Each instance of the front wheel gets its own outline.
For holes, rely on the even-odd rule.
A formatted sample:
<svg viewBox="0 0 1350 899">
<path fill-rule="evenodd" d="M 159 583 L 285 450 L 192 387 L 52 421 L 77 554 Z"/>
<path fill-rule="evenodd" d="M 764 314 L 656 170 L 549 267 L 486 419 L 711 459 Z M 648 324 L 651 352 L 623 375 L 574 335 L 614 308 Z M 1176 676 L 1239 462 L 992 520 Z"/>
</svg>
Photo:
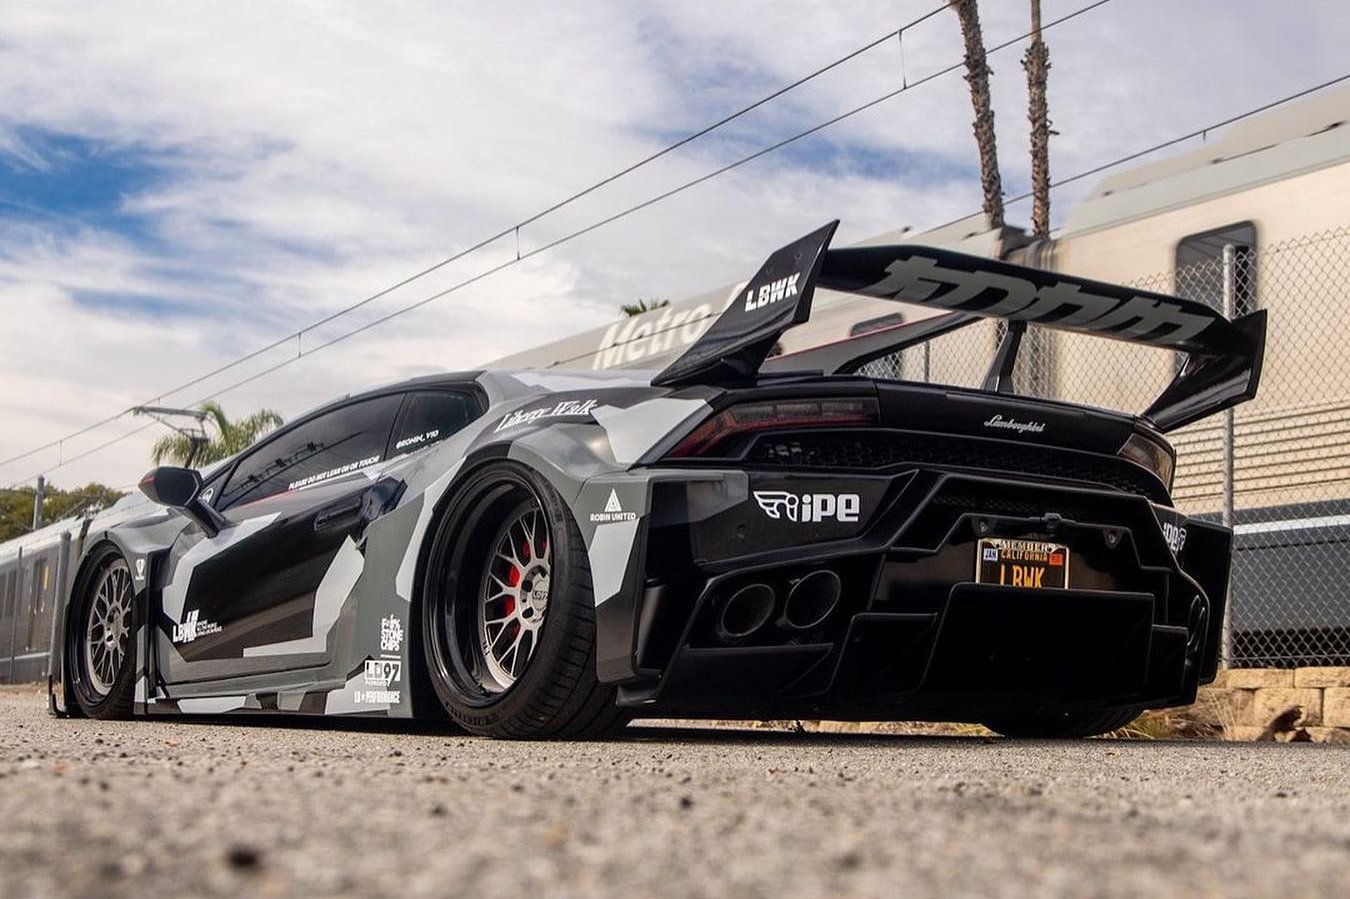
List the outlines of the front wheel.
<svg viewBox="0 0 1350 899">
<path fill-rule="evenodd" d="M 1112 732 L 1126 726 L 1138 716 L 1138 710 L 1133 709 L 1088 711 L 1039 711 L 1013 715 L 1003 719 L 986 722 L 987 727 L 1006 737 L 1036 739 L 1069 739 L 1096 736 Z"/>
<path fill-rule="evenodd" d="M 129 717 L 132 710 L 134 673 L 133 604 L 135 591 L 129 566 L 119 551 L 109 546 L 91 563 L 90 572 L 71 612 L 66 655 L 75 700 L 81 711 L 91 718 L 108 719 Z"/>
<path fill-rule="evenodd" d="M 433 542 L 422 594 L 422 636 L 430 681 L 448 716 L 468 731 L 487 736 L 516 738 L 601 736 L 620 728 L 627 718 L 615 705 L 614 689 L 598 682 L 596 675 L 594 606 L 588 557 L 579 530 L 558 493 L 538 473 L 512 462 L 487 466 L 469 479 L 442 518 Z"/>
</svg>

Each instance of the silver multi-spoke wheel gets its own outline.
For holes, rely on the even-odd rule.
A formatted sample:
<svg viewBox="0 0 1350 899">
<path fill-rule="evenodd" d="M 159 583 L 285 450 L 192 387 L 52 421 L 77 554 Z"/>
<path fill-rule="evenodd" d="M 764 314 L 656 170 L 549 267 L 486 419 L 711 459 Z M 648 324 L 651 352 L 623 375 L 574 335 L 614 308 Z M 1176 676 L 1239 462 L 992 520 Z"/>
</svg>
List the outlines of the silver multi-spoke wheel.
<svg viewBox="0 0 1350 899">
<path fill-rule="evenodd" d="M 429 551 L 420 607 L 420 648 L 425 680 L 447 716 L 470 733 L 505 738 L 584 737 L 606 734 L 626 720 L 627 712 L 616 704 L 616 688 L 597 679 L 595 609 L 588 553 L 576 522 L 559 492 L 544 476 L 518 462 L 500 459 L 470 473 L 442 511 Z"/>
<path fill-rule="evenodd" d="M 101 696 L 112 692 L 127 653 L 131 629 L 131 607 L 134 590 L 129 569 L 124 559 L 116 558 L 102 570 L 91 598 L 85 628 L 84 670 L 89 685 Z"/>
<path fill-rule="evenodd" d="M 505 691 L 522 675 L 537 645 L 549 604 L 551 573 L 551 542 L 546 520 L 537 502 L 531 502 L 510 515 L 494 540 L 492 555 L 487 564 L 477 611 L 478 634 L 484 668 L 481 679 L 483 688 L 493 693 Z"/>
</svg>

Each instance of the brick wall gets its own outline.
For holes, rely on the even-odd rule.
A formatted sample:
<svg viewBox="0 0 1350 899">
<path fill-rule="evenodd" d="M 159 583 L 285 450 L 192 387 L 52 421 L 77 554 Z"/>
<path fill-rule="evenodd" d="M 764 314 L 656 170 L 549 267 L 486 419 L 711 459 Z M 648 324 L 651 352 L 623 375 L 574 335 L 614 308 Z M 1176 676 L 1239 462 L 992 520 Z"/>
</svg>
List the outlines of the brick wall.
<svg viewBox="0 0 1350 899">
<path fill-rule="evenodd" d="M 1222 671 L 1214 684 L 1201 689 L 1195 708 L 1197 717 L 1222 726 L 1228 739 L 1253 740 L 1281 713 L 1293 706 L 1298 706 L 1303 712 L 1294 726 L 1283 733 L 1280 739 L 1308 739 L 1321 742 L 1350 742 L 1350 666 L 1290 669 L 1231 669 Z"/>
</svg>

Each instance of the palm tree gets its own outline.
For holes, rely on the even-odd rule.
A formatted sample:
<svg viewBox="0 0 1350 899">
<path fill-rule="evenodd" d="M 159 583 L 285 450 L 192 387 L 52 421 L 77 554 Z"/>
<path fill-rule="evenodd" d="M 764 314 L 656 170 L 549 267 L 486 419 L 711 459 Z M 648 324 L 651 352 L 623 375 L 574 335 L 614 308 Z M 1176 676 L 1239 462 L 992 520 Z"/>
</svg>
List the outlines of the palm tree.
<svg viewBox="0 0 1350 899">
<path fill-rule="evenodd" d="M 636 303 L 628 304 L 622 304 L 620 308 L 623 314 L 628 317 L 633 317 L 644 313 L 650 311 L 668 306 L 671 301 L 667 299 L 655 300 L 648 304 L 648 300 L 640 299 Z"/>
<path fill-rule="evenodd" d="M 983 208 L 991 227 L 1000 229 L 1004 224 L 1004 208 L 989 84 L 990 71 L 982 35 L 977 0 L 948 0 L 948 4 L 956 13 L 960 21 L 965 50 L 966 79 L 969 85 L 974 113 L 973 129 L 980 157 L 982 187 L 984 199 Z"/>
<path fill-rule="evenodd" d="M 181 433 L 167 435 L 156 442 L 152 449 L 152 456 L 156 464 L 167 462 L 186 465 L 190 459 L 195 466 L 205 466 L 232 456 L 246 448 L 270 431 L 284 423 L 284 418 L 272 409 L 262 409 L 238 421 L 231 421 L 218 403 L 209 400 L 201 406 L 206 415 L 205 426 L 212 432 L 205 444 L 198 449 L 190 435 Z"/>
<path fill-rule="evenodd" d="M 1031 166 L 1033 202 L 1032 222 L 1034 236 L 1048 239 L 1050 231 L 1050 208 L 1049 137 L 1054 133 L 1050 128 L 1046 90 L 1050 61 L 1048 47 L 1042 39 L 1040 0 L 1031 0 L 1032 39 L 1023 58 L 1023 66 L 1028 78 Z"/>
</svg>

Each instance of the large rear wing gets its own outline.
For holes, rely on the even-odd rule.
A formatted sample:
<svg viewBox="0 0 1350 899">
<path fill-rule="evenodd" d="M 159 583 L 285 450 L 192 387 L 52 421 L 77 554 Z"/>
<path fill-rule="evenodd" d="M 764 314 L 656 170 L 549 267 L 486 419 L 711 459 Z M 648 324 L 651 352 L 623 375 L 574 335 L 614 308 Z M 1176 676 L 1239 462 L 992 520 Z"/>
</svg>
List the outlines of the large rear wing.
<svg viewBox="0 0 1350 899">
<path fill-rule="evenodd" d="M 1008 393 L 1022 335 L 1030 324 L 1177 351 L 1187 356 L 1177 375 L 1143 415 L 1161 430 L 1169 431 L 1254 397 L 1259 382 L 1266 327 L 1265 311 L 1250 313 L 1231 322 L 1211 307 L 1194 301 L 920 245 L 898 245 L 828 250 L 836 221 L 775 252 L 705 334 L 652 381 L 659 385 L 746 383 L 762 370 L 811 369 L 831 374 L 850 373 L 868 361 L 991 317 L 1009 322 L 982 387 Z M 765 361 L 784 330 L 809 318 L 812 293 L 817 286 L 939 309 L 951 314 L 793 355 L 765 366 Z"/>
</svg>

